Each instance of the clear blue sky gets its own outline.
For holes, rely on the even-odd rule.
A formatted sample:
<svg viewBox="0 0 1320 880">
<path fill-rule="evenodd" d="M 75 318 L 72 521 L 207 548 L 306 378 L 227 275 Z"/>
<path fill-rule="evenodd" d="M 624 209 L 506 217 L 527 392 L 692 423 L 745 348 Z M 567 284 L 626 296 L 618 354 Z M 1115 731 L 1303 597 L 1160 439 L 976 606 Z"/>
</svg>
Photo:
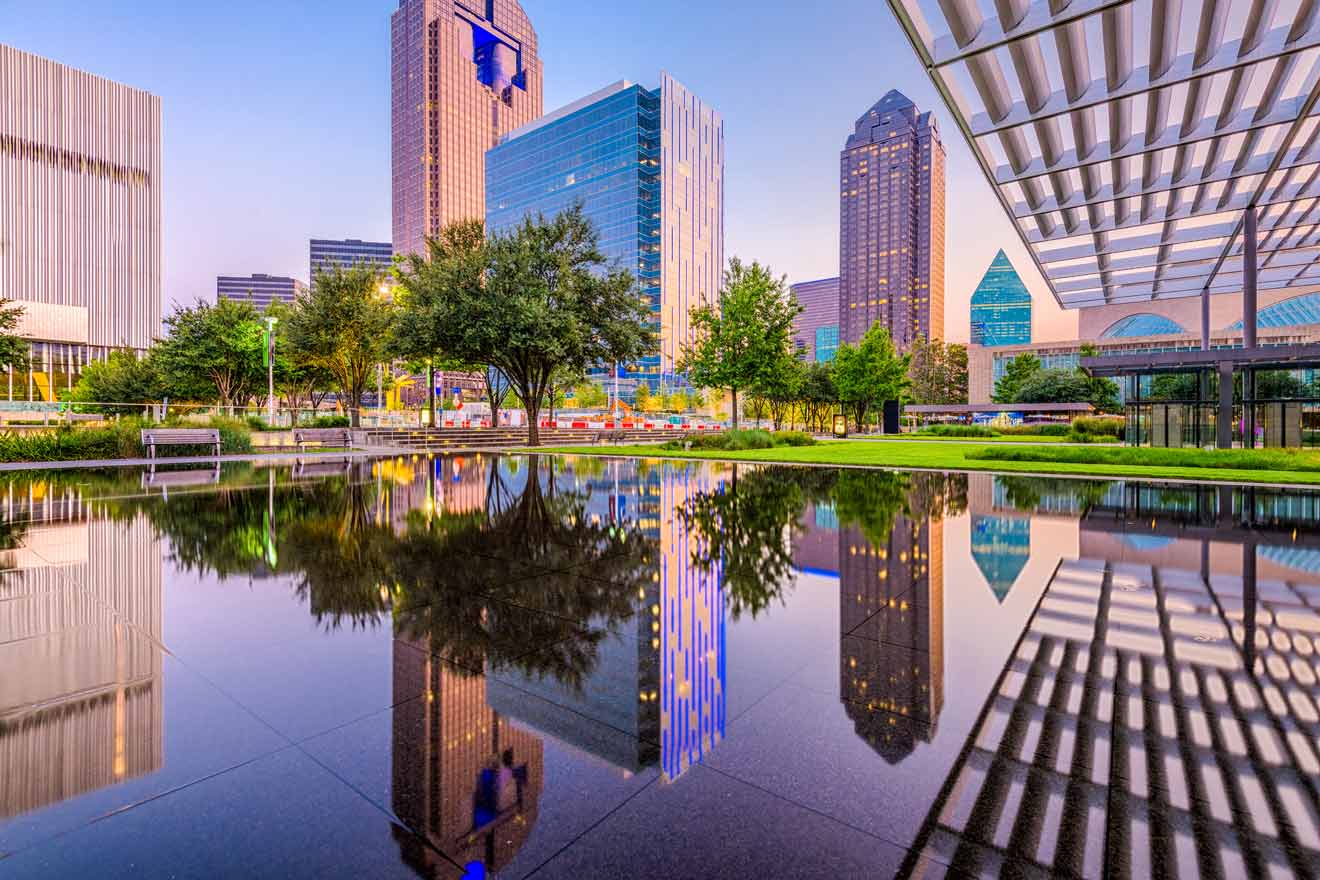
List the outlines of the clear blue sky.
<svg viewBox="0 0 1320 880">
<path fill-rule="evenodd" d="M 47 0 L 0 0 L 0 42 L 156 93 L 163 99 L 166 303 L 213 297 L 215 275 L 265 272 L 307 278 L 307 240 L 312 237 L 389 239 L 389 19 L 396 0 L 223 2 Z M 838 153 L 855 120 L 889 88 L 899 88 L 922 108 L 936 108 L 949 155 L 946 335 L 955 340 L 967 339 L 967 300 L 998 247 L 1004 247 L 1036 297 L 1037 339 L 1074 338 L 1075 317 L 1057 310 L 883 0 L 832 0 L 817 6 L 748 0 L 672 0 L 659 4 L 522 0 L 539 34 L 548 111 L 621 78 L 654 85 L 661 68 L 669 71 L 724 114 L 727 145 L 726 238 L 728 253 L 763 260 L 795 282 L 837 274 Z"/>
</svg>

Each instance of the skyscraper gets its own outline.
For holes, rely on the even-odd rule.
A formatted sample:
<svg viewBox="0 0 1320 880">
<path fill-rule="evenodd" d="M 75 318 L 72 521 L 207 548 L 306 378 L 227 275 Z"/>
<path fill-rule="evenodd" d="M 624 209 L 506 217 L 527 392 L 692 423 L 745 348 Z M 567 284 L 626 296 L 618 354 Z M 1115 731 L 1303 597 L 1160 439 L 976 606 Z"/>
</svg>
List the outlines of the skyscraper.
<svg viewBox="0 0 1320 880">
<path fill-rule="evenodd" d="M 792 291 L 803 311 L 794 319 L 793 342 L 801 350 L 806 361 L 826 363 L 832 361 L 837 350 L 839 338 L 839 277 L 792 284 Z"/>
<path fill-rule="evenodd" d="M 877 322 L 889 329 L 896 344 L 903 350 L 919 337 L 939 340 L 944 338 L 945 154 L 933 114 L 919 112 L 908 98 L 892 89 L 859 119 L 841 154 L 840 199 L 840 281 L 839 334 L 841 343 L 855 343 Z"/>
<path fill-rule="evenodd" d="M 517 0 L 487 0 L 483 3 L 464 3 L 459 0 L 401 0 L 391 22 L 392 60 L 392 179 L 393 251 L 402 255 L 421 251 L 426 237 L 437 234 L 444 225 L 460 220 L 485 217 L 484 153 L 505 133 L 542 115 L 542 73 L 535 32 Z"/>
<path fill-rule="evenodd" d="M 487 155 L 487 224 L 494 231 L 511 228 L 530 215 L 552 215 L 579 202 L 600 234 L 600 248 L 612 264 L 633 271 L 651 310 L 660 348 L 625 368 L 630 388 L 643 381 L 655 392 L 663 385 L 684 383 L 674 372 L 684 344 L 692 337 L 687 318 L 692 307 L 715 299 L 720 286 L 723 261 L 724 138 L 721 116 L 666 73 L 655 90 L 620 81 L 513 132 Z"/>
<path fill-rule="evenodd" d="M 217 298 L 251 303 L 259 312 L 263 312 L 275 301 L 291 304 L 299 291 L 306 290 L 306 284 L 291 277 L 275 276 L 257 273 L 250 276 L 221 276 L 217 278 Z"/>
<path fill-rule="evenodd" d="M 1032 340 L 1032 301 L 1030 295 L 1002 248 L 997 254 L 971 297 L 970 326 L 970 340 L 972 345 L 989 346 L 1030 344 Z"/>
<path fill-rule="evenodd" d="M 357 265 L 372 265 L 378 267 L 383 271 L 389 270 L 392 264 L 393 247 L 390 242 L 372 242 L 354 239 L 336 240 L 310 239 L 309 248 L 309 271 L 308 278 L 311 282 L 319 272 L 325 271 L 336 265 L 346 268 Z"/>
<path fill-rule="evenodd" d="M 30 367 L 0 373 L 0 400 L 53 401 L 72 386 L 83 365 L 121 346 L 145 351 L 160 332 L 162 300 L 161 185 L 161 101 L 154 95 L 0 44 L 0 299 L 12 300 L 24 310 L 15 333 L 30 340 Z"/>
</svg>

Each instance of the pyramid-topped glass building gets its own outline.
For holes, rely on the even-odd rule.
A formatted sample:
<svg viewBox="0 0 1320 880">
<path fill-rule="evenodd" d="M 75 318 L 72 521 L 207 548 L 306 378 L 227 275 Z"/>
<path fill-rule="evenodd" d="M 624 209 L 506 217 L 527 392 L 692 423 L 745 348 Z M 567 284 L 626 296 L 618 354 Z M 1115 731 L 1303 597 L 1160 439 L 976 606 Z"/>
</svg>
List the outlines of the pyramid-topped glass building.
<svg viewBox="0 0 1320 880">
<path fill-rule="evenodd" d="M 1030 294 L 1002 249 L 1000 249 L 971 297 L 970 340 L 972 344 L 986 347 L 1029 344 L 1032 340 L 1031 328 L 1032 302 Z"/>
</svg>

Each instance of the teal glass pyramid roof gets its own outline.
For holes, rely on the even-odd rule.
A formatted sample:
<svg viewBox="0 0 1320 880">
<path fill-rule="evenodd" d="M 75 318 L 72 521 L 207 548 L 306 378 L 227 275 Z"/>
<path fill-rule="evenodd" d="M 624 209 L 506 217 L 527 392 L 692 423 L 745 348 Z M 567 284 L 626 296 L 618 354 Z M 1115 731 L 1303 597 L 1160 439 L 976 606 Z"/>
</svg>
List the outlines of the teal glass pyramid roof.
<svg viewBox="0 0 1320 880">
<path fill-rule="evenodd" d="M 1031 343 L 1032 298 L 1030 294 L 1002 248 L 997 253 L 971 298 L 971 344 L 985 346 L 1022 345 Z"/>
<path fill-rule="evenodd" d="M 975 562 L 998 601 L 1002 603 L 1024 568 L 1030 555 L 1030 520 L 1024 517 L 978 516 L 971 517 L 971 553 Z"/>
</svg>

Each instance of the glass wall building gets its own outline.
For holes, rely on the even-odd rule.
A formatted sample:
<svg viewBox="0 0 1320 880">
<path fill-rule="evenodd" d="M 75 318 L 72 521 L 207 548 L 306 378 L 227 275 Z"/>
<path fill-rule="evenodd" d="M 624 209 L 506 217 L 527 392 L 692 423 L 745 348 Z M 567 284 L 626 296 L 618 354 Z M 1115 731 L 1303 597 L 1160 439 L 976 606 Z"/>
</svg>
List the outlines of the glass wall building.
<svg viewBox="0 0 1320 880">
<path fill-rule="evenodd" d="M 809 362 L 831 362 L 838 347 L 839 277 L 792 284 L 792 293 L 803 310 L 794 320 L 793 339 L 803 358 Z"/>
<path fill-rule="evenodd" d="M 336 240 L 310 239 L 309 248 L 309 280 L 314 280 L 317 274 L 336 265 L 347 268 L 355 265 L 368 264 L 387 270 L 392 267 L 393 248 L 391 242 L 372 242 L 354 239 Z"/>
<path fill-rule="evenodd" d="M 723 260 L 723 130 L 721 117 L 668 75 L 655 90 L 620 81 L 513 132 L 486 155 L 487 225 L 492 232 L 508 231 L 529 216 L 552 215 L 580 202 L 600 235 L 600 248 L 611 264 L 632 271 L 649 306 L 660 347 L 634 364 L 620 365 L 621 391 L 628 396 L 644 381 L 654 393 L 687 385 L 674 367 L 690 334 L 687 318 L 692 306 L 715 299 L 720 285 Z M 601 382 L 612 377 L 612 365 L 602 365 L 592 376 Z"/>
<path fill-rule="evenodd" d="M 1032 342 L 1032 299 L 1021 279 L 1002 249 L 998 252 L 972 295 L 970 314 L 970 344 L 989 347 L 1005 345 L 1024 345 Z"/>
</svg>

